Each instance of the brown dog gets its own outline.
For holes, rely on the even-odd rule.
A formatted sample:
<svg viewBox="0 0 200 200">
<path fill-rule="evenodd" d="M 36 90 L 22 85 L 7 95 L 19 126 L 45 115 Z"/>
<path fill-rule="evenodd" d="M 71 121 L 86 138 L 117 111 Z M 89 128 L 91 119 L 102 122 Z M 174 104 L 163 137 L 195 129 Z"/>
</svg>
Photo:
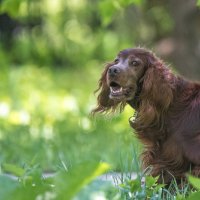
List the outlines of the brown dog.
<svg viewBox="0 0 200 200">
<path fill-rule="evenodd" d="M 130 120 L 130 124 L 134 129 L 138 137 L 144 145 L 144 150 L 142 154 L 142 162 L 143 170 L 152 165 L 151 175 L 156 176 L 161 175 L 159 182 L 163 181 L 168 184 L 174 176 L 178 180 L 185 176 L 185 173 L 190 171 L 194 176 L 200 176 L 200 84 L 186 80 L 181 77 L 174 75 L 168 67 L 150 51 L 140 48 L 133 48 L 120 51 L 115 60 L 106 66 L 99 81 L 99 94 L 97 100 L 98 104 L 92 113 L 114 111 L 118 108 L 122 111 L 125 105 L 128 104 L 135 110 L 137 114 L 134 121 Z"/>
</svg>

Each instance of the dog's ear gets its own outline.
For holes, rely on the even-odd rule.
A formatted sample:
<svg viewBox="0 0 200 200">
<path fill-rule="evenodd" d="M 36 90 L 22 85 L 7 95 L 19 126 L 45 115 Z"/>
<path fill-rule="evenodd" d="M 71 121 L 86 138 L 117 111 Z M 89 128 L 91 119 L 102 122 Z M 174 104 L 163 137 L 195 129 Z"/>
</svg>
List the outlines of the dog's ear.
<svg viewBox="0 0 200 200">
<path fill-rule="evenodd" d="M 150 53 L 147 57 L 147 69 L 144 76 L 141 97 L 140 113 L 139 115 L 141 123 L 145 124 L 148 126 L 155 124 L 162 124 L 158 122 L 163 119 L 162 118 L 163 113 L 167 110 L 173 98 L 173 76 L 169 68 L 165 66 L 163 62 Z"/>
<path fill-rule="evenodd" d="M 108 63 L 105 67 L 104 71 L 103 71 L 100 79 L 99 80 L 98 87 L 96 91 L 95 89 L 95 93 L 99 92 L 98 96 L 97 97 L 97 107 L 92 110 L 92 114 L 98 113 L 99 112 L 101 113 L 111 111 L 111 112 L 116 110 L 117 106 L 121 103 L 118 101 L 114 101 L 114 100 L 109 98 L 110 93 L 110 89 L 108 85 L 107 86 L 107 82 L 106 78 L 108 69 L 114 64 L 112 63 Z"/>
</svg>

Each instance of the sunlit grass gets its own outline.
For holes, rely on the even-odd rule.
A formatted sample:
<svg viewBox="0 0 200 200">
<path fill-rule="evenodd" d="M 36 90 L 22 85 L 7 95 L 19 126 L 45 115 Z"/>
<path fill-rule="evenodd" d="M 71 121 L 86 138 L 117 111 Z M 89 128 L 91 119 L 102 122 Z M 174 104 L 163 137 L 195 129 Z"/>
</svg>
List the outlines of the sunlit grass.
<svg viewBox="0 0 200 200">
<path fill-rule="evenodd" d="M 0 95 L 0 121 L 1 127 L 0 136 L 1 150 L 0 163 L 22 164 L 28 162 L 34 158 L 47 170 L 55 170 L 60 164 L 60 160 L 64 160 L 67 164 L 78 163 L 85 160 L 105 161 L 111 164 L 115 169 L 119 170 L 120 156 L 120 150 L 127 153 L 130 163 L 132 155 L 128 150 L 129 145 L 136 144 L 133 136 L 133 132 L 128 123 L 128 119 L 133 114 L 133 110 L 127 107 L 123 113 L 109 116 L 100 116 L 93 118 L 89 115 L 91 110 L 95 105 L 96 101 L 93 91 L 97 88 L 97 82 L 102 70 L 96 61 L 92 61 L 85 67 L 81 67 L 74 69 L 57 69 L 57 70 L 46 67 L 39 68 L 34 66 L 15 67 L 7 70 L 6 79 L 1 84 L 2 91 Z"/>
</svg>

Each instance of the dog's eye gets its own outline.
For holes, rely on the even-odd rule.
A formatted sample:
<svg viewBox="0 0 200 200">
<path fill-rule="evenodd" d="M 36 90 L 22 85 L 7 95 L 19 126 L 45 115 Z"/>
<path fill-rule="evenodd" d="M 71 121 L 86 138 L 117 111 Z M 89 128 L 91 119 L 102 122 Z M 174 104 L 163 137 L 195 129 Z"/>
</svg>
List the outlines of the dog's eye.
<svg viewBox="0 0 200 200">
<path fill-rule="evenodd" d="M 116 58 L 114 61 L 115 64 L 118 64 L 119 62 L 119 58 Z"/>
<path fill-rule="evenodd" d="M 138 66 L 139 64 L 139 62 L 134 60 L 129 63 L 131 66 Z"/>
</svg>

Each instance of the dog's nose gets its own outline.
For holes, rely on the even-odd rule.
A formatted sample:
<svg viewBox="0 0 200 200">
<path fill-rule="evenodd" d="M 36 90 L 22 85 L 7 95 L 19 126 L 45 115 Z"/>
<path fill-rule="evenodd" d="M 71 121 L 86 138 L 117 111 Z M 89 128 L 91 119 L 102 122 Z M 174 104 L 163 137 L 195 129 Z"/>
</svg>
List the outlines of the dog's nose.
<svg viewBox="0 0 200 200">
<path fill-rule="evenodd" d="M 120 73 L 120 69 L 117 67 L 111 67 L 108 71 L 108 72 L 110 76 L 114 76 Z"/>
</svg>

